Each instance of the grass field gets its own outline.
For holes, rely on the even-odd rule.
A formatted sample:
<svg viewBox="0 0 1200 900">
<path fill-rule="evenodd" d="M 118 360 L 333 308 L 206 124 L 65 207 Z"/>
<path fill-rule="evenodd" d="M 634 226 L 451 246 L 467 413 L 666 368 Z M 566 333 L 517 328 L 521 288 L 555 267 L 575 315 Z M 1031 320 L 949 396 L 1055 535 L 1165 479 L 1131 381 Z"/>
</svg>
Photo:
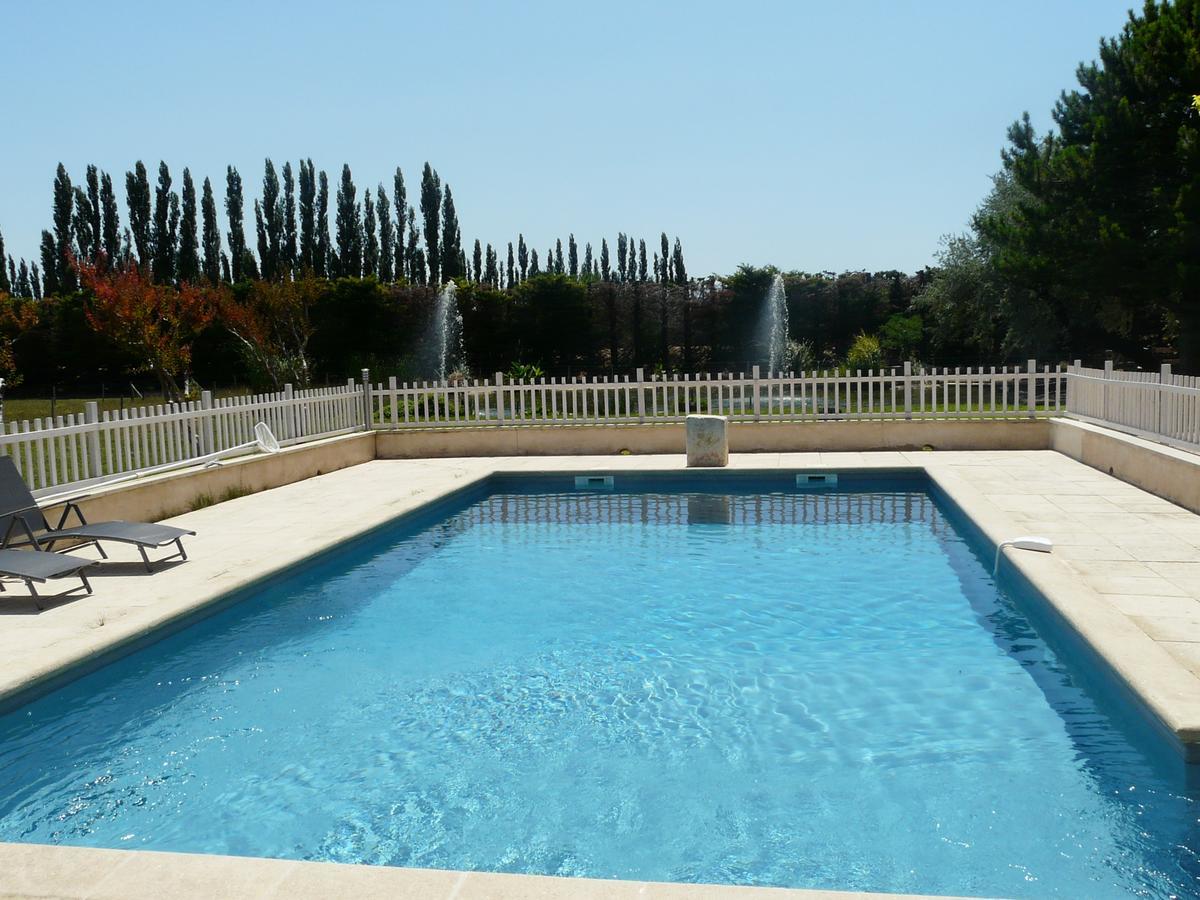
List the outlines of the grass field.
<svg viewBox="0 0 1200 900">
<path fill-rule="evenodd" d="M 83 413 L 87 402 L 96 401 L 101 412 L 108 410 L 117 411 L 124 408 L 161 405 L 167 403 L 162 394 L 148 393 L 141 397 L 116 396 L 98 397 L 57 397 L 53 401 L 49 398 L 4 398 L 4 422 L 31 421 L 35 418 Z M 229 389 L 214 391 L 214 396 L 223 397 L 245 394 L 249 391 Z"/>
</svg>

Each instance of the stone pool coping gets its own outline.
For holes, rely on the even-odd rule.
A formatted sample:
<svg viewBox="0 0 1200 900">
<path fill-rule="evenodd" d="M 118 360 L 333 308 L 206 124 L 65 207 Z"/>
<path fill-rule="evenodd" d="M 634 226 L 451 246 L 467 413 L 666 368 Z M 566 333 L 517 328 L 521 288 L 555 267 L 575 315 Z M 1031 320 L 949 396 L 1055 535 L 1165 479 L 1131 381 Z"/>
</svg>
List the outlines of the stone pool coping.
<svg viewBox="0 0 1200 900">
<path fill-rule="evenodd" d="M 1052 556 L 1009 551 L 1005 558 L 1111 668 L 1180 748 L 1200 738 L 1200 593 L 1188 593 L 1192 574 L 1200 574 L 1200 517 L 1052 451 L 912 452 L 734 454 L 729 469 L 697 472 L 698 477 L 733 470 L 923 471 L 946 498 L 964 512 L 986 541 L 994 542 L 1032 531 L 1043 531 L 1062 545 Z M 95 570 L 96 595 L 56 604 L 42 613 L 0 594 L 0 707 L 11 706 L 76 675 L 190 619 L 227 596 L 494 475 L 575 472 L 679 472 L 685 469 L 682 455 L 667 456 L 537 457 L 373 461 L 192 512 L 169 520 L 199 532 L 189 546 L 192 559 L 146 576 L 128 553 Z M 41 889 L 56 896 L 84 897 L 96 884 L 78 873 L 61 879 L 53 874 L 66 848 L 0 844 L 0 873 L 12 871 L 3 861 L 16 853 L 25 872 L 45 879 Z M 511 896 L 623 896 L 630 883 L 540 878 Z M 1138 543 L 1120 544 L 1126 535 L 1143 538 L 1154 528 L 1170 539 L 1166 575 L 1154 575 L 1154 551 L 1137 555 Z M 206 858 L 130 851 L 77 851 L 190 861 Z M 250 870 L 270 860 L 236 859 L 228 865 Z M 665 886 L 636 896 L 675 896 Z M 711 896 L 740 896 L 727 887 L 713 887 Z M 5 875 L 0 875 L 0 896 L 40 896 L 6 892 Z M 452 874 L 466 879 L 520 877 Z M 414 880 L 408 895 L 426 895 Z M 1139 598 L 1147 602 L 1145 616 L 1137 615 Z M 131 877 L 143 867 L 121 865 Z M 424 870 L 383 870 L 416 874 Z M 370 867 L 344 867 L 353 873 Z M 347 880 L 346 892 L 359 890 Z"/>
</svg>

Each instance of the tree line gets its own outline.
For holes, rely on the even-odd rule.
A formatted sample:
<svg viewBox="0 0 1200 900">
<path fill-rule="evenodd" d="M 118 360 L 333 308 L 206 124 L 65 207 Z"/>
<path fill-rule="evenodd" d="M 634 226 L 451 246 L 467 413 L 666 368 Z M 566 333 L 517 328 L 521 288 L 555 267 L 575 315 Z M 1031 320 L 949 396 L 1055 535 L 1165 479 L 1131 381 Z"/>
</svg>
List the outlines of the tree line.
<svg viewBox="0 0 1200 900">
<path fill-rule="evenodd" d="M 41 232 L 40 264 L 6 255 L 0 233 L 0 291 L 34 300 L 76 291 L 78 263 L 124 268 L 136 264 L 155 284 L 215 286 L 256 280 L 280 281 L 309 276 L 319 278 L 374 278 L 384 284 L 438 285 L 458 278 L 506 289 L 540 274 L 566 274 L 573 278 L 626 282 L 687 282 L 687 272 L 679 237 L 671 244 L 665 232 L 649 251 L 645 240 L 618 233 L 614 260 L 606 237 L 595 253 L 590 242 L 580 248 L 573 233 L 549 246 L 541 257 L 521 233 L 501 257 L 498 249 L 477 239 L 469 251 L 464 245 L 452 191 L 428 162 L 423 167 L 416 208 L 410 203 L 402 169 L 395 168 L 390 197 L 383 184 L 360 193 L 348 164 L 343 166 L 334 199 L 330 232 L 330 178 L 309 159 L 279 167 L 266 159 L 260 196 L 253 200 L 254 247 L 246 236 L 246 196 L 240 172 L 231 165 L 226 170 L 222 218 L 210 179 L 205 177 L 198 196 L 191 170 L 184 168 L 178 192 L 168 163 L 160 161 L 154 185 L 142 160 L 125 173 L 126 223 L 123 228 L 112 176 L 93 165 L 87 166 L 83 184 L 74 184 L 63 163 L 58 165 L 52 191 L 52 227 Z"/>
</svg>

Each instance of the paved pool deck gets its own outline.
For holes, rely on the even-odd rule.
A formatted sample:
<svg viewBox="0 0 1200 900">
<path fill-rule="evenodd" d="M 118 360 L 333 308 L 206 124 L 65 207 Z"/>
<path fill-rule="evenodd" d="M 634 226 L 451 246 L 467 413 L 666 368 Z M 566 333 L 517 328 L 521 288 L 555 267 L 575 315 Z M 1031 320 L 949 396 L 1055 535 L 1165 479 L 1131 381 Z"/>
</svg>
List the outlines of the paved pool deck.
<svg viewBox="0 0 1200 900">
<path fill-rule="evenodd" d="M 1042 534 L 1056 543 L 1053 555 L 1006 550 L 1006 557 L 1125 682 L 1179 747 L 1200 742 L 1200 516 L 1048 449 L 1039 451 L 771 453 L 732 455 L 731 470 L 923 470 L 993 543 L 1022 534 Z M 36 603 L 20 597 L 20 585 L 0 596 L 0 704 L 16 702 L 63 671 L 99 661 L 240 589 L 495 473 L 678 471 L 685 467 L 681 454 L 666 456 L 534 457 L 374 461 L 202 509 L 168 520 L 199 532 L 188 544 L 190 559 L 146 575 L 134 553 L 116 549 L 110 562 L 94 569 L 94 596 Z M 753 898 L 843 896 L 819 892 L 731 889 L 501 876 L 241 859 L 0 844 L 0 897 L 259 897 L 336 895 L 438 897 L 710 897 Z M 203 885 L 222 885 L 217 895 Z"/>
</svg>

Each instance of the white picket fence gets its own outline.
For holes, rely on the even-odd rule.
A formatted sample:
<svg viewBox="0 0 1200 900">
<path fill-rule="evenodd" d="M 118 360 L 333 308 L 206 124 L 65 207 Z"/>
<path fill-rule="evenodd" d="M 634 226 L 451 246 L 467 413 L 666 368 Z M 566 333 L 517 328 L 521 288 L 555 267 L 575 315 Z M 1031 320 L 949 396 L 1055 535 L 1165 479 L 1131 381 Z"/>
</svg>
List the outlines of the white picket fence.
<svg viewBox="0 0 1200 900">
<path fill-rule="evenodd" d="M 95 402 L 87 403 L 84 413 L 7 423 L 0 434 L 0 455 L 10 456 L 36 496 L 44 496 L 101 482 L 114 476 L 183 461 L 254 441 L 254 424 L 265 421 L 283 446 L 364 429 L 362 387 L 351 379 L 345 386 L 295 391 L 289 386 L 279 393 L 216 398 L 206 391 L 199 401 L 100 412 Z"/>
<path fill-rule="evenodd" d="M 499 373 L 491 380 L 448 383 L 441 382 L 399 383 L 394 379 L 370 386 L 370 400 L 376 425 L 390 429 L 527 425 L 610 424 L 681 421 L 694 413 L 720 414 L 741 421 L 783 420 L 946 419 L 954 418 L 1005 419 L 1060 415 L 1067 405 L 1066 370 L 1028 363 L 1026 367 L 1004 367 L 913 370 L 910 365 L 890 370 L 849 373 L 821 372 L 762 376 L 756 367 L 750 374 L 682 375 L 646 375 L 639 369 L 634 378 L 543 378 L 533 381 L 509 380 Z"/>
<path fill-rule="evenodd" d="M 200 401 L 102 412 L 91 402 L 82 414 L 9 423 L 0 430 L 0 455 L 9 455 L 38 497 L 81 488 L 124 474 L 196 458 L 254 440 L 254 423 L 265 422 L 284 446 L 371 428 L 384 430 L 542 425 L 589 425 L 677 422 L 694 413 L 723 414 L 737 421 L 936 420 L 958 419 L 1009 420 L 1065 415 L 1102 424 L 1181 447 L 1200 450 L 1200 378 L 1172 375 L 1168 366 L 1158 373 L 1121 372 L 1111 369 L 1039 366 L 1032 360 L 1022 367 L 914 369 L 910 366 L 880 371 L 762 375 L 756 367 L 748 374 L 659 375 L 609 378 L 494 379 L 468 382 L 372 383 L 368 372 L 337 387 L 218 399 L 205 392 Z"/>
<path fill-rule="evenodd" d="M 1070 382 L 1068 413 L 1071 417 L 1103 425 L 1170 445 L 1192 450 L 1200 449 L 1200 377 L 1172 374 L 1170 365 L 1163 365 L 1159 372 L 1116 371 L 1109 362 L 1103 369 L 1085 368 L 1077 362 L 1068 371 Z"/>
</svg>

